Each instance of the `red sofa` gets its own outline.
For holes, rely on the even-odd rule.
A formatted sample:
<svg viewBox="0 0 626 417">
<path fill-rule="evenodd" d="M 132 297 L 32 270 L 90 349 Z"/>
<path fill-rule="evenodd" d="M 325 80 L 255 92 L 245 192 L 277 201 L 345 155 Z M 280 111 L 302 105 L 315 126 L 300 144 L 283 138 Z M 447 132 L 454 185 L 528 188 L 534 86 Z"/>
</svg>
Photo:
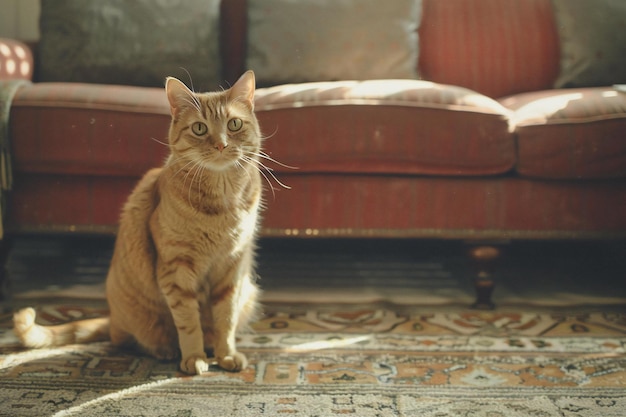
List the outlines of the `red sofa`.
<svg viewBox="0 0 626 417">
<path fill-rule="evenodd" d="M 551 0 L 423 0 L 419 24 L 419 57 L 415 63 L 419 79 L 277 83 L 260 79 L 255 106 L 264 133 L 269 136 L 264 147 L 273 158 L 297 169 L 269 163 L 278 179 L 291 188 L 266 193 L 267 207 L 261 232 L 262 236 L 451 238 L 478 241 L 494 239 L 608 239 L 626 237 L 626 94 L 612 85 L 624 81 L 618 78 L 600 86 L 559 89 L 553 87 L 562 74 L 563 42 Z M 121 205 L 142 172 L 161 163 L 166 150 L 162 143 L 170 118 L 163 88 L 71 82 L 42 82 L 36 81 L 19 88 L 11 104 L 10 125 L 14 180 L 5 225 L 9 232 L 115 232 Z M 251 20 L 245 0 L 224 0 L 220 7 L 221 71 L 224 81 L 233 82 L 249 65 Z"/>
</svg>

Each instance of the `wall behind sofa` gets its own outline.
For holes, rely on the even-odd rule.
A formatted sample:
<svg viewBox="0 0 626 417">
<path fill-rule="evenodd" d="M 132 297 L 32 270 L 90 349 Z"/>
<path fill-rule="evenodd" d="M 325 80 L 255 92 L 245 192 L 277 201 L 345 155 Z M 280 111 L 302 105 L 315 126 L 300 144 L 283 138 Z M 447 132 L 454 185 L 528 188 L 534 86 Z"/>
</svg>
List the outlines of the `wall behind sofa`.
<svg viewBox="0 0 626 417">
<path fill-rule="evenodd" d="M 40 0 L 0 0 L 0 37 L 6 37 L 26 41 L 35 41 L 39 39 L 39 28 Z"/>
</svg>

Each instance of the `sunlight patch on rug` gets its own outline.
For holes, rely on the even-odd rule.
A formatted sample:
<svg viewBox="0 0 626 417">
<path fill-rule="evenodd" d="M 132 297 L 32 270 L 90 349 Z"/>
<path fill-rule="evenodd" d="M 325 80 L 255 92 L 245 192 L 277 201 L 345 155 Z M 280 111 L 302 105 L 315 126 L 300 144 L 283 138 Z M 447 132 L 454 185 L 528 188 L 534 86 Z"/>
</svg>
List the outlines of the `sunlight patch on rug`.
<svg viewBox="0 0 626 417">
<path fill-rule="evenodd" d="M 177 381 L 174 379 L 167 379 L 158 381 L 136 386 L 116 392 L 111 393 L 87 402 L 56 413 L 54 417 L 84 416 L 99 415 L 97 410 L 106 403 L 116 403 L 123 400 L 125 398 L 135 396 L 144 392 L 149 392 L 158 387 L 162 387 Z M 136 407 L 140 405 L 135 403 L 135 407 L 138 412 L 141 408 Z"/>
</svg>

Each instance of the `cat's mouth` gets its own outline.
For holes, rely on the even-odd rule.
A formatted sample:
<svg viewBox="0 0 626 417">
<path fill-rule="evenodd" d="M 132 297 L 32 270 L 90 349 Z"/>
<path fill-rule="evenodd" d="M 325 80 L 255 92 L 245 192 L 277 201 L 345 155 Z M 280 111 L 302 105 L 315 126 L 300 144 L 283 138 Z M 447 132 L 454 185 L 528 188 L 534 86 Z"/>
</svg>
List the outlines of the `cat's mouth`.
<svg viewBox="0 0 626 417">
<path fill-rule="evenodd" d="M 235 149 L 229 149 L 230 147 L 222 149 L 218 149 L 206 155 L 202 158 L 203 166 L 209 170 L 222 171 L 236 165 L 241 157 L 240 153 Z"/>
</svg>

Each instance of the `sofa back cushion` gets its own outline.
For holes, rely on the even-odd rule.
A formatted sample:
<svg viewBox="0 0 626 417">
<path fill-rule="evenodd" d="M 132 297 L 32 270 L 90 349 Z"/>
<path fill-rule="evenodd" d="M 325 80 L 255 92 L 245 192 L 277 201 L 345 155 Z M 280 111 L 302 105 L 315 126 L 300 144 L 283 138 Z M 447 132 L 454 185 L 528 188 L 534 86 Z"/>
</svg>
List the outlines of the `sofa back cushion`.
<svg viewBox="0 0 626 417">
<path fill-rule="evenodd" d="M 420 75 L 426 80 L 466 87 L 492 97 L 500 97 L 517 93 L 551 88 L 559 72 L 559 47 L 551 0 L 423 0 L 423 16 L 420 31 L 420 52 L 419 63 Z"/>
<path fill-rule="evenodd" d="M 39 77 L 41 81 L 64 81 L 163 87 L 166 76 L 173 75 L 187 81 L 191 78 L 197 90 L 215 89 L 221 82 L 221 71 L 219 55 L 219 34 L 220 0 L 185 0 L 158 2 L 150 0 L 42 0 L 40 25 L 41 31 Z"/>
<path fill-rule="evenodd" d="M 421 0 L 396 0 L 388 2 L 377 0 L 248 0 L 248 34 L 247 67 L 254 70 L 261 86 L 300 82 L 346 80 L 389 79 L 417 79 L 418 31 L 421 11 Z"/>
<path fill-rule="evenodd" d="M 555 88 L 578 87 L 607 86 L 626 83 L 626 2 L 622 0 L 553 0 L 561 47 L 561 68 L 559 76 L 555 83 Z"/>
</svg>

